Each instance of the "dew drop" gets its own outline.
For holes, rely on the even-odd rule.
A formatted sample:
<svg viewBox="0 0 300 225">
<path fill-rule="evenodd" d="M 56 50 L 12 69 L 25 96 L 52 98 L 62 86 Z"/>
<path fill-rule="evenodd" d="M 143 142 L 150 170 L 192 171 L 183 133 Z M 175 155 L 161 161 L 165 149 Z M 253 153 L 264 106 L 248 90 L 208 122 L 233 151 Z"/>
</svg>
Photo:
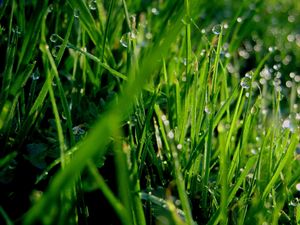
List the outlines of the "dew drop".
<svg viewBox="0 0 300 225">
<path fill-rule="evenodd" d="M 240 17 L 238 17 L 237 20 L 238 23 L 240 23 L 244 20 Z"/>
<path fill-rule="evenodd" d="M 146 39 L 148 39 L 148 40 L 152 39 L 153 36 L 151 32 L 147 32 L 145 35 Z"/>
<path fill-rule="evenodd" d="M 256 114 L 257 112 L 257 108 L 258 107 L 254 106 L 251 108 L 251 114 Z"/>
<path fill-rule="evenodd" d="M 292 71 L 289 75 L 291 79 L 292 78 L 293 79 L 294 78 L 296 74 L 293 72 Z"/>
<path fill-rule="evenodd" d="M 204 113 L 210 114 L 211 112 L 210 106 L 208 105 L 206 105 L 204 111 L 206 112 Z"/>
<path fill-rule="evenodd" d="M 12 31 L 15 35 L 20 36 L 21 34 L 20 28 L 18 26 L 14 26 L 16 27 L 12 28 Z"/>
<path fill-rule="evenodd" d="M 290 119 L 285 119 L 282 124 L 282 128 L 285 129 L 290 129 L 290 131 L 293 131 L 293 127 L 292 123 Z"/>
<path fill-rule="evenodd" d="M 57 34 L 53 34 L 50 36 L 50 40 L 52 43 L 56 43 L 58 39 L 58 35 Z"/>
<path fill-rule="evenodd" d="M 128 33 L 124 34 L 123 34 L 120 40 L 121 45 L 126 48 L 128 47 L 129 42 L 128 37 Z"/>
<path fill-rule="evenodd" d="M 53 57 L 56 58 L 58 53 L 60 49 L 60 45 L 56 45 L 52 50 L 51 52 Z"/>
<path fill-rule="evenodd" d="M 286 81 L 286 86 L 287 88 L 291 88 L 293 85 L 292 81 Z"/>
<path fill-rule="evenodd" d="M 34 80 L 38 80 L 40 78 L 40 74 L 38 69 L 36 69 L 34 73 L 33 73 L 31 77 L 33 81 Z"/>
<path fill-rule="evenodd" d="M 179 144 L 176 146 L 178 150 L 181 150 L 183 146 L 181 145 L 183 144 Z"/>
<path fill-rule="evenodd" d="M 74 9 L 74 17 L 78 19 L 80 15 L 80 13 L 79 9 Z"/>
<path fill-rule="evenodd" d="M 62 119 L 67 120 L 67 118 L 64 113 L 63 111 L 62 113 Z"/>
<path fill-rule="evenodd" d="M 151 11 L 152 14 L 155 15 L 159 15 L 159 10 L 156 8 L 152 8 Z"/>
<path fill-rule="evenodd" d="M 176 207 L 177 206 L 180 206 L 181 204 L 181 202 L 178 198 L 175 202 Z"/>
<path fill-rule="evenodd" d="M 174 135 L 175 136 L 173 131 L 169 131 L 168 133 L 168 137 L 171 139 L 174 139 Z"/>
<path fill-rule="evenodd" d="M 268 48 L 268 51 L 271 52 L 275 52 L 276 48 L 277 47 L 272 47 L 272 46 Z"/>
<path fill-rule="evenodd" d="M 163 120 L 163 122 L 165 126 L 169 126 L 170 123 L 169 120 Z"/>
<path fill-rule="evenodd" d="M 247 76 L 246 76 L 243 78 L 242 79 L 240 83 L 241 87 L 244 89 L 249 89 L 251 84 L 251 78 Z"/>
<path fill-rule="evenodd" d="M 162 115 L 161 117 L 162 121 L 168 120 L 167 119 L 166 115 Z"/>
<path fill-rule="evenodd" d="M 52 12 L 54 7 L 52 6 L 54 5 L 50 4 L 47 9 L 48 13 L 51 13 Z"/>
<path fill-rule="evenodd" d="M 90 0 L 89 3 L 89 5 L 88 5 L 91 11 L 92 10 L 96 10 L 97 8 L 97 4 L 95 0 Z"/>
<path fill-rule="evenodd" d="M 222 27 L 220 24 L 215 25 L 212 29 L 212 32 L 217 35 L 219 35 L 221 33 Z"/>
<path fill-rule="evenodd" d="M 300 76 L 298 75 L 296 75 L 294 79 L 295 81 L 295 82 L 299 83 L 300 81 Z"/>
</svg>

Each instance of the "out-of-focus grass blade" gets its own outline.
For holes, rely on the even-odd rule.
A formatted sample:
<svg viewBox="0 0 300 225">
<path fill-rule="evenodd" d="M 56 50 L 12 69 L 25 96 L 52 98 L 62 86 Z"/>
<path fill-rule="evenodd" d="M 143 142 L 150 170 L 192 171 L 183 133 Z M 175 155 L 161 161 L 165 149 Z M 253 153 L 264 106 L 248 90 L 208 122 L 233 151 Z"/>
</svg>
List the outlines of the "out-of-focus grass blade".
<svg viewBox="0 0 300 225">
<path fill-rule="evenodd" d="M 273 187 L 277 180 L 280 175 L 280 174 L 288 162 L 291 160 L 297 145 L 299 143 L 299 139 L 298 134 L 295 133 L 291 135 L 290 144 L 285 154 L 281 160 L 276 170 L 271 178 L 262 195 L 262 199 L 266 199 L 267 196 Z"/>
</svg>

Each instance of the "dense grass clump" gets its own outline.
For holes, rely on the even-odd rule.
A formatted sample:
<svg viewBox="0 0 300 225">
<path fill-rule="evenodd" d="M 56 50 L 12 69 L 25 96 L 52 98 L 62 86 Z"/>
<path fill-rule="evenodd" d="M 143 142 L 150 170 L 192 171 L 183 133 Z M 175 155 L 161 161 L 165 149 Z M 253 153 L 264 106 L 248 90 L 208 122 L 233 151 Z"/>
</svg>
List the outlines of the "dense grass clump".
<svg viewBox="0 0 300 225">
<path fill-rule="evenodd" d="M 300 2 L 295 0 L 233 1 L 112 0 L 25 1 L 5 0 L 0 2 L 0 49 L 2 56 L 0 73 L 0 224 L 123 224 L 127 225 L 166 224 L 298 224 L 300 220 L 300 164 L 299 160 L 300 80 Z"/>
</svg>

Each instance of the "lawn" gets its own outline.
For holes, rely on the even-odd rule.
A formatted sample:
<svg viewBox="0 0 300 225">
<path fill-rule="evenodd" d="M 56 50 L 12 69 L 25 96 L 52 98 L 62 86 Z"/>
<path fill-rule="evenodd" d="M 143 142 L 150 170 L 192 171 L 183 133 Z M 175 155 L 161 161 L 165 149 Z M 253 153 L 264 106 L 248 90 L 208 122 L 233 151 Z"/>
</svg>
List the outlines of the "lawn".
<svg viewBox="0 0 300 225">
<path fill-rule="evenodd" d="M 86 225 L 99 224 L 147 225 L 240 224 L 300 224 L 300 9 L 300 2 L 296 0 L 246 0 L 242 1 L 156 0 L 43 0 L 2 0 L 0 4 L 0 49 L 2 61 L 0 71 L 0 224 Z"/>
</svg>

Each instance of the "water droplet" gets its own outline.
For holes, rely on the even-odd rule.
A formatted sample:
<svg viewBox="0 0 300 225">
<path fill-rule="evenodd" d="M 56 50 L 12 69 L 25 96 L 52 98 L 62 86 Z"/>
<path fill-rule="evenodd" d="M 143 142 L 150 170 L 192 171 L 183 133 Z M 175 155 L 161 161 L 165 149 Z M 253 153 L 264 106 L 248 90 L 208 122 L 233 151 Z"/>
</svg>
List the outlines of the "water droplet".
<svg viewBox="0 0 300 225">
<path fill-rule="evenodd" d="M 181 202 L 178 198 L 175 202 L 176 207 L 177 206 L 180 206 L 181 204 Z"/>
<path fill-rule="evenodd" d="M 54 58 L 56 58 L 58 53 L 60 49 L 60 45 L 56 45 L 52 50 L 51 52 Z"/>
<path fill-rule="evenodd" d="M 247 97 L 245 98 L 249 98 L 250 94 L 249 92 L 246 92 L 245 96 Z"/>
<path fill-rule="evenodd" d="M 300 191 L 300 183 L 297 183 L 296 186 L 296 190 L 299 191 Z"/>
<path fill-rule="evenodd" d="M 256 114 L 257 112 L 257 108 L 258 107 L 254 106 L 251 108 L 251 114 Z"/>
<path fill-rule="evenodd" d="M 128 33 L 124 34 L 123 34 L 120 40 L 121 45 L 126 48 L 128 47 L 129 42 L 128 37 Z"/>
<path fill-rule="evenodd" d="M 241 87 L 244 89 L 249 89 L 251 85 L 251 78 L 250 78 L 247 76 L 246 76 L 243 78 L 242 79 L 240 83 Z"/>
<path fill-rule="evenodd" d="M 290 131 L 291 131 L 295 130 L 293 129 L 293 125 L 290 119 L 285 119 L 282 124 L 282 128 L 285 129 L 290 129 Z"/>
<path fill-rule="evenodd" d="M 167 119 L 166 115 L 162 115 L 161 117 L 162 121 L 168 120 Z"/>
<path fill-rule="evenodd" d="M 80 125 L 78 126 L 76 126 L 72 128 L 73 134 L 76 135 L 84 135 L 85 134 L 85 130 L 82 129 Z"/>
<path fill-rule="evenodd" d="M 254 149 L 251 149 L 251 153 L 254 155 L 258 154 L 256 153 L 258 152 Z"/>
<path fill-rule="evenodd" d="M 12 31 L 15 35 L 20 36 L 21 35 L 21 31 L 19 27 L 18 26 L 14 26 L 16 27 L 12 28 Z"/>
<path fill-rule="evenodd" d="M 291 88 L 293 85 L 292 81 L 287 81 L 286 83 L 286 87 L 289 88 Z"/>
<path fill-rule="evenodd" d="M 246 77 L 250 79 L 251 80 L 253 75 L 253 71 L 250 71 L 246 73 L 245 76 Z"/>
<path fill-rule="evenodd" d="M 222 27 L 220 24 L 215 25 L 212 29 L 212 32 L 217 35 L 219 35 L 221 33 Z"/>
<path fill-rule="evenodd" d="M 40 78 L 40 74 L 38 68 L 37 68 L 34 73 L 33 73 L 31 77 L 33 81 L 34 80 L 38 80 Z"/>
<path fill-rule="evenodd" d="M 50 37 L 50 41 L 54 43 L 56 43 L 58 39 L 58 35 L 56 34 L 52 34 Z"/>
<path fill-rule="evenodd" d="M 152 8 L 151 11 L 151 13 L 155 15 L 159 15 L 159 10 L 156 8 Z"/>
<path fill-rule="evenodd" d="M 244 20 L 240 17 L 238 17 L 237 20 L 238 23 L 240 23 Z"/>
<path fill-rule="evenodd" d="M 232 55 L 228 52 L 226 52 L 225 55 L 226 58 L 230 58 L 231 56 Z"/>
<path fill-rule="evenodd" d="M 268 51 L 271 52 L 276 52 L 274 51 L 278 48 L 274 47 L 272 47 L 272 46 L 268 48 Z"/>
<path fill-rule="evenodd" d="M 273 69 L 278 71 L 280 69 L 281 65 L 279 64 L 275 64 L 274 66 L 273 64 Z"/>
<path fill-rule="evenodd" d="M 168 133 L 168 137 L 171 139 L 175 138 L 173 137 L 175 136 L 173 131 L 169 131 Z"/>
<path fill-rule="evenodd" d="M 65 115 L 63 111 L 62 113 L 62 119 L 67 120 L 66 116 Z"/>
<path fill-rule="evenodd" d="M 176 146 L 178 150 L 181 150 L 183 146 L 181 145 L 183 144 L 179 144 Z"/>
<path fill-rule="evenodd" d="M 79 9 L 74 9 L 74 17 L 78 19 L 80 15 L 80 13 Z"/>
<path fill-rule="evenodd" d="M 170 122 L 169 124 L 169 120 L 163 120 L 163 122 L 165 126 L 169 126 Z"/>
<path fill-rule="evenodd" d="M 200 55 L 201 56 L 205 56 L 206 52 L 206 50 L 204 49 L 202 49 Z"/>
<path fill-rule="evenodd" d="M 205 34 L 206 32 L 205 28 L 204 30 L 203 28 L 201 31 L 202 34 Z"/>
<path fill-rule="evenodd" d="M 88 5 L 91 11 L 92 10 L 96 10 L 97 8 L 97 4 L 95 0 L 90 0 L 89 3 L 89 5 Z"/>
<path fill-rule="evenodd" d="M 294 78 L 296 74 L 293 72 L 292 71 L 289 75 L 291 79 L 292 78 L 293 79 Z"/>
<path fill-rule="evenodd" d="M 204 111 L 208 114 L 212 113 L 211 112 L 210 106 L 208 105 L 206 105 Z"/>
<path fill-rule="evenodd" d="M 151 32 L 147 32 L 145 35 L 146 39 L 149 39 L 147 40 L 152 39 L 153 36 Z"/>
<path fill-rule="evenodd" d="M 51 13 L 52 12 L 54 7 L 52 6 L 54 5 L 50 4 L 47 9 L 48 13 Z"/>
</svg>

